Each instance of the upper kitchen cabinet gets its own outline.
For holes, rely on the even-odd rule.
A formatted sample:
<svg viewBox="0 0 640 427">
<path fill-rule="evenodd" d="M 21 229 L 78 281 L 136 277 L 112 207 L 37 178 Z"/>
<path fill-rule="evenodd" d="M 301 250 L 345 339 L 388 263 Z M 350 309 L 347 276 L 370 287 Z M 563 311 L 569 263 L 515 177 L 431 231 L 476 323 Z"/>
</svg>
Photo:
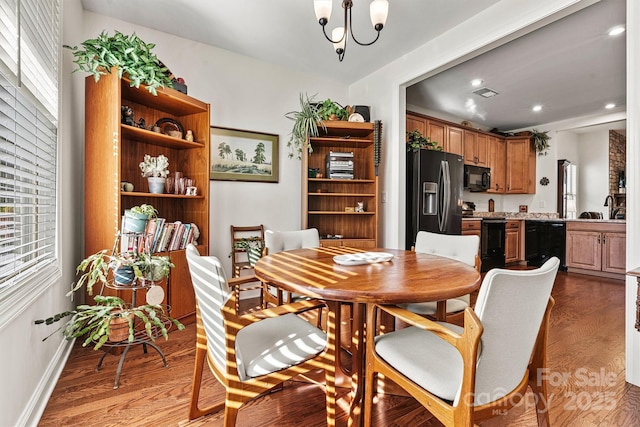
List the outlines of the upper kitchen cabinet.
<svg viewBox="0 0 640 427">
<path fill-rule="evenodd" d="M 486 134 L 478 132 L 474 130 L 470 130 L 464 129 L 464 163 L 467 164 L 486 167 L 488 164 L 488 137 Z"/>
<path fill-rule="evenodd" d="M 506 193 L 511 194 L 535 194 L 535 187 L 536 159 L 534 147 L 529 136 L 519 136 L 506 138 Z"/>
<path fill-rule="evenodd" d="M 506 142 L 504 138 L 498 137 L 488 137 L 488 166 L 491 170 L 491 187 L 486 191 L 490 193 L 505 193 L 506 189 Z"/>
</svg>

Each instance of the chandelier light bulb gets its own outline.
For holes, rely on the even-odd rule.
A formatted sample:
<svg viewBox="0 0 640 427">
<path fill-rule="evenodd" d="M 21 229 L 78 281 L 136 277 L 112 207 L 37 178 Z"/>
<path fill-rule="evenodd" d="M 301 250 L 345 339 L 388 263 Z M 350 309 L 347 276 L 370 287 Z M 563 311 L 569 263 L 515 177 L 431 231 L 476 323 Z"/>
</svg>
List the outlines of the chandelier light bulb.
<svg viewBox="0 0 640 427">
<path fill-rule="evenodd" d="M 333 44 L 336 51 L 339 55 L 344 51 L 346 40 L 346 35 L 343 27 L 337 27 L 332 30 L 332 39 L 336 41 Z"/>
<path fill-rule="evenodd" d="M 332 0 L 314 0 L 314 9 L 318 22 L 324 27 L 329 21 L 332 9 Z"/>
<path fill-rule="evenodd" d="M 376 31 L 381 31 L 385 24 L 388 14 L 388 0 L 373 0 L 370 5 L 370 15 L 372 24 Z"/>
</svg>

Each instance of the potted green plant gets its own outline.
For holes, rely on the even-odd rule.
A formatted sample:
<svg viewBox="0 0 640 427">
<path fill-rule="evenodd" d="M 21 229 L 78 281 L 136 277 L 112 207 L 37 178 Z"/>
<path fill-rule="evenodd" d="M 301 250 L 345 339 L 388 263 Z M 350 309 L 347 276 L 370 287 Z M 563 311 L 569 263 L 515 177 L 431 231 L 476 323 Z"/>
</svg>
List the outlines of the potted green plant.
<svg viewBox="0 0 640 427">
<path fill-rule="evenodd" d="M 137 267 L 141 273 L 141 279 L 156 282 L 168 277 L 170 273 L 170 269 L 175 267 L 168 256 L 151 255 L 146 253 L 138 253 Z"/>
<path fill-rule="evenodd" d="M 112 68 L 116 66 L 119 78 L 126 74 L 131 81 L 130 85 L 138 88 L 141 83 L 145 85 L 148 91 L 157 96 L 157 88 L 164 87 L 172 87 L 172 83 L 169 70 L 159 61 L 155 54 L 150 51 L 156 46 L 151 43 L 146 43 L 135 34 L 125 35 L 117 31 L 110 37 L 107 32 L 103 31 L 94 39 L 89 39 L 81 43 L 81 47 L 76 46 L 62 45 L 72 51 L 77 68 L 73 72 L 80 71 L 88 72 L 93 75 L 96 83 L 102 74 L 111 73 Z"/>
<path fill-rule="evenodd" d="M 143 204 L 138 206 L 134 206 L 129 209 L 125 209 L 124 213 L 123 232 L 140 233 L 145 231 L 149 219 L 157 216 L 157 210 L 151 205 Z"/>
<path fill-rule="evenodd" d="M 539 156 L 546 155 L 548 154 L 547 150 L 550 148 L 549 139 L 551 139 L 548 134 L 548 131 L 543 131 L 541 132 L 534 129 L 531 132 L 531 137 L 533 141 L 535 149 Z"/>
<path fill-rule="evenodd" d="M 417 129 L 412 131 L 407 131 L 407 151 L 411 151 L 416 152 L 421 149 L 425 149 L 437 151 L 442 151 L 442 147 L 438 145 L 438 142 L 432 140 L 428 137 L 423 136 Z"/>
<path fill-rule="evenodd" d="M 253 267 L 257 261 L 261 258 L 265 245 L 263 240 L 255 235 L 251 237 L 243 238 L 235 242 L 234 243 L 234 249 L 239 250 L 244 250 L 247 254 L 249 264 Z"/>
<path fill-rule="evenodd" d="M 100 349 L 107 341 L 118 342 L 126 340 L 133 343 L 136 333 L 136 318 L 139 319 L 140 329 L 152 341 L 161 335 L 168 340 L 166 320 L 174 324 L 180 331 L 185 328 L 179 321 L 168 316 L 161 306 L 147 304 L 130 308 L 121 298 L 113 296 L 102 296 L 98 295 L 94 297 L 96 305 L 78 305 L 75 310 L 67 311 L 45 319 L 36 320 L 34 324 L 43 324 L 50 325 L 72 315 L 63 327 L 63 335 L 68 339 L 84 337 L 83 347 L 95 342 L 94 350 Z M 53 335 L 49 334 L 44 340 Z"/>
<path fill-rule="evenodd" d="M 348 115 L 347 110 L 331 100 L 332 99 L 326 99 L 317 107 L 319 114 L 323 120 L 348 120 Z"/>
<path fill-rule="evenodd" d="M 316 137 L 319 135 L 318 124 L 326 131 L 326 128 L 318 111 L 317 107 L 313 101 L 314 97 L 309 98 L 308 95 L 300 93 L 300 111 L 292 111 L 285 114 L 285 117 L 295 122 L 294 123 L 287 146 L 289 150 L 289 158 L 296 156 L 299 160 L 301 157 L 302 149 L 307 142 L 308 137 Z M 313 151 L 310 142 L 307 147 L 309 154 Z"/>
</svg>

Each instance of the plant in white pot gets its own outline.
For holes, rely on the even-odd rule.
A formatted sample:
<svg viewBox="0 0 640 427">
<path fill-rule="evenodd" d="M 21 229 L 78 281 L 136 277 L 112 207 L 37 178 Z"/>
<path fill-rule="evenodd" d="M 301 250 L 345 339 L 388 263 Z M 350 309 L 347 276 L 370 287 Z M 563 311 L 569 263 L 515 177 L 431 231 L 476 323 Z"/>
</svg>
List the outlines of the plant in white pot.
<svg viewBox="0 0 640 427">
<path fill-rule="evenodd" d="M 142 176 L 148 178 L 149 188 L 150 193 L 159 194 L 164 193 L 165 178 L 170 174 L 168 169 L 169 163 L 167 157 L 162 154 L 156 157 L 146 154 L 143 161 L 139 165 L 142 172 Z"/>
</svg>

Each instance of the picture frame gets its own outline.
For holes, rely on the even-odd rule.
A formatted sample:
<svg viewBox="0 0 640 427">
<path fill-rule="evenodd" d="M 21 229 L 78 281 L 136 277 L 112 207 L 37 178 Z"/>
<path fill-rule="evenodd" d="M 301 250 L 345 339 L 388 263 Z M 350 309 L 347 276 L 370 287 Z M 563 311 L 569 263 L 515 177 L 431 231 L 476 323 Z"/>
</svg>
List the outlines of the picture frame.
<svg viewBox="0 0 640 427">
<path fill-rule="evenodd" d="M 275 134 L 221 127 L 211 126 L 210 133 L 211 138 L 210 151 L 210 179 L 215 180 L 245 181 L 278 183 L 279 179 L 279 170 L 278 166 L 279 154 L 279 136 Z"/>
</svg>

